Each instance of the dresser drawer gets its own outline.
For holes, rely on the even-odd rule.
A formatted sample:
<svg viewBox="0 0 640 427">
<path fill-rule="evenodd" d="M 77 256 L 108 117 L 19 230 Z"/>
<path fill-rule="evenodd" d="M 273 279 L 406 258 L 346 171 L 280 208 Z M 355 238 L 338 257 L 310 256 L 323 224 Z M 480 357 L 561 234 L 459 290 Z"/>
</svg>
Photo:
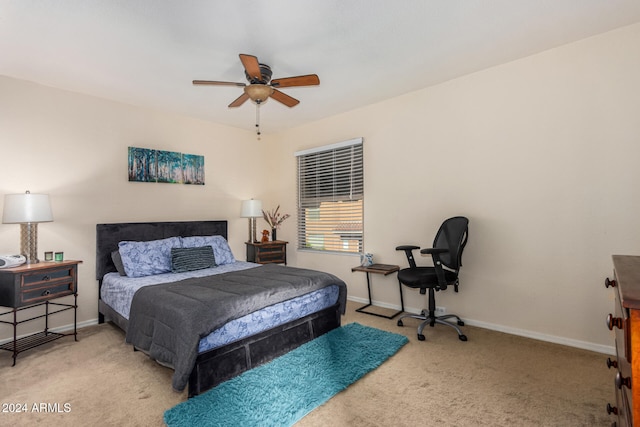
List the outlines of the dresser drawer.
<svg viewBox="0 0 640 427">
<path fill-rule="evenodd" d="M 608 320 L 609 324 L 609 328 L 615 330 L 616 340 L 616 350 L 618 355 L 626 360 L 627 364 L 632 363 L 632 357 L 630 337 L 631 337 L 631 323 L 629 319 L 629 313 L 627 309 L 623 307 L 620 292 L 620 287 L 614 288 L 615 296 L 614 314 L 612 319 Z"/>
<path fill-rule="evenodd" d="M 54 269 L 22 274 L 20 286 L 23 288 L 30 287 L 39 287 L 54 282 L 73 282 L 73 266 L 68 268 L 58 269 Z"/>
<path fill-rule="evenodd" d="M 620 345 L 617 339 L 616 340 L 617 371 L 615 375 L 614 381 L 616 392 L 616 396 L 618 411 L 619 425 L 631 425 L 631 422 L 621 423 L 620 419 L 631 420 L 630 409 L 632 406 L 632 396 L 631 389 L 628 385 L 632 375 L 630 363 L 626 359 L 620 351 L 623 350 Z"/>
<path fill-rule="evenodd" d="M 23 305 L 28 305 L 68 295 L 71 295 L 75 293 L 75 287 L 73 282 L 68 282 L 64 283 L 59 283 L 37 288 L 38 287 L 29 287 L 28 289 L 24 289 L 20 294 L 20 300 Z"/>
<path fill-rule="evenodd" d="M 256 262 L 260 263 L 261 262 L 284 262 L 284 255 L 281 251 L 275 252 L 268 252 L 260 251 L 256 256 Z"/>
<path fill-rule="evenodd" d="M 617 390 L 616 395 L 618 403 L 618 407 L 617 420 L 616 427 L 632 427 L 631 405 L 626 398 L 631 394 L 624 391 Z"/>
<path fill-rule="evenodd" d="M 269 244 L 264 244 L 259 247 L 259 252 L 264 254 L 269 253 L 280 254 L 284 254 L 284 245 L 278 244 L 271 245 Z"/>
</svg>

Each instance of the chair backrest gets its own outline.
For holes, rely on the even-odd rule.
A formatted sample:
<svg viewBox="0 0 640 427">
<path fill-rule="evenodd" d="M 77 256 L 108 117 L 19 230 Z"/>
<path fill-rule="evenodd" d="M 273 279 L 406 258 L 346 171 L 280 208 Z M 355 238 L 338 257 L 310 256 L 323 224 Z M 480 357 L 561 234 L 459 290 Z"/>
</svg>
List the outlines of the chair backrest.
<svg viewBox="0 0 640 427">
<path fill-rule="evenodd" d="M 434 248 L 448 249 L 448 252 L 440 255 L 440 259 L 443 265 L 452 270 L 458 271 L 460 269 L 462 254 L 468 238 L 468 225 L 469 221 L 466 217 L 458 216 L 445 220 L 436 234 L 433 245 Z"/>
</svg>

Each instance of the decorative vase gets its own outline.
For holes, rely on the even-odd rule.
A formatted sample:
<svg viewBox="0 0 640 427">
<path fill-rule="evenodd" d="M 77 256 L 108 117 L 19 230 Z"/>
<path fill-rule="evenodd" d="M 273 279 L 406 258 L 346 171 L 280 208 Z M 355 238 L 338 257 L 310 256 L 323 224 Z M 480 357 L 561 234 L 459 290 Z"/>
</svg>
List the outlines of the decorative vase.
<svg viewBox="0 0 640 427">
<path fill-rule="evenodd" d="M 271 233 L 271 237 L 272 241 L 276 241 L 277 239 L 276 232 L 276 228 L 272 228 Z"/>
</svg>

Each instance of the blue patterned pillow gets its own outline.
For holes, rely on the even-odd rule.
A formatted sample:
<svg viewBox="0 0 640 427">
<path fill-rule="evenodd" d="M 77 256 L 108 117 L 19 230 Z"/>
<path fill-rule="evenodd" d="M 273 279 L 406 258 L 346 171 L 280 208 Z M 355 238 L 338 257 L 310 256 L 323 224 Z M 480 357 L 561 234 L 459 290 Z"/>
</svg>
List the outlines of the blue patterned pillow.
<svg viewBox="0 0 640 427">
<path fill-rule="evenodd" d="M 127 277 L 141 277 L 158 274 L 166 273 L 171 271 L 171 249 L 174 247 L 181 247 L 181 242 L 179 237 L 173 237 L 165 239 L 141 242 L 123 241 L 119 243 L 119 250 Z"/>
<path fill-rule="evenodd" d="M 230 264 L 236 261 L 226 240 L 224 237 L 217 235 L 211 236 L 198 236 L 182 237 L 182 247 L 187 248 L 207 246 L 212 246 L 216 264 L 221 265 Z"/>
</svg>

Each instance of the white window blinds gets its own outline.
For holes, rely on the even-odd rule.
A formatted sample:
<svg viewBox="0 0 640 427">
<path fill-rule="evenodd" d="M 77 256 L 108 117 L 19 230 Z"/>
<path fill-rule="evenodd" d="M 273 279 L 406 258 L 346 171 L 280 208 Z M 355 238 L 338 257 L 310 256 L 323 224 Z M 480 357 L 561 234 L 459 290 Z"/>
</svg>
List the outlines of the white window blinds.
<svg viewBox="0 0 640 427">
<path fill-rule="evenodd" d="M 363 251 L 363 189 L 364 185 L 363 168 L 363 146 L 362 137 L 343 142 L 296 153 L 298 168 L 298 248 L 311 250 L 358 253 Z"/>
</svg>

